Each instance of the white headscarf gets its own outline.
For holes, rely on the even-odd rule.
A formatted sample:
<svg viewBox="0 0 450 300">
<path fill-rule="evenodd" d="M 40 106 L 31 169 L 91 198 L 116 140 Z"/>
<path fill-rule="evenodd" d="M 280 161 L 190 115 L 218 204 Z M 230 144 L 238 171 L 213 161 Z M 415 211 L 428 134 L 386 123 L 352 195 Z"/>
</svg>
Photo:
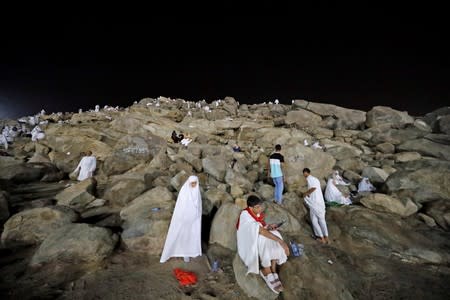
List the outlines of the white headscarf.
<svg viewBox="0 0 450 300">
<path fill-rule="evenodd" d="M 368 177 L 363 177 L 363 178 L 360 182 L 358 186 L 358 192 L 368 192 L 375 191 L 375 188 L 371 183 Z"/>
<path fill-rule="evenodd" d="M 199 185 L 199 180 L 197 176 L 193 175 L 186 180 L 179 192 L 175 209 L 174 214 L 179 210 L 179 212 L 185 215 L 189 212 L 192 211 L 191 215 L 194 217 L 198 217 L 202 212 L 201 199 L 201 195 Z M 192 182 L 197 182 L 194 188 L 191 185 Z M 191 210 L 193 206 L 196 210 Z"/>
</svg>

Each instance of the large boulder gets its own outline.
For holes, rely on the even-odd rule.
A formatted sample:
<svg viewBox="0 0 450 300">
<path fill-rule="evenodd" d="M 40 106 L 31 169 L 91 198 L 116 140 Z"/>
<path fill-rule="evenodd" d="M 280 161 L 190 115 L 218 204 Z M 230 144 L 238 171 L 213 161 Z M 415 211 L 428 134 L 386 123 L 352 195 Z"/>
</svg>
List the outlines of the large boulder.
<svg viewBox="0 0 450 300">
<path fill-rule="evenodd" d="M 265 299 L 269 300 L 271 299 L 275 299 L 279 296 L 269 289 L 267 285 L 260 275 L 251 273 L 247 274 L 247 268 L 244 264 L 240 258 L 238 254 L 236 254 L 233 260 L 233 269 L 236 281 L 248 297 L 252 297 L 256 299 Z"/>
<path fill-rule="evenodd" d="M 333 129 L 339 128 L 344 129 L 360 129 L 364 124 L 366 120 L 366 112 L 358 110 L 350 109 L 345 108 L 330 104 L 311 102 L 303 100 L 295 100 L 293 104 L 294 107 L 302 108 L 310 111 L 316 114 L 321 116 L 322 118 L 332 120 L 331 124 L 328 125 Z"/>
<path fill-rule="evenodd" d="M 327 261 L 327 257 L 324 256 L 319 249 L 313 249 L 309 246 L 305 251 L 311 250 L 302 256 L 295 258 L 290 258 L 288 262 L 281 267 L 280 278 L 284 286 L 283 299 L 295 300 L 298 299 L 336 299 L 349 300 L 354 299 L 351 292 L 348 289 L 346 282 L 353 275 L 345 276 L 339 276 L 345 272 L 342 267 L 330 265 Z"/>
<path fill-rule="evenodd" d="M 75 222 L 78 217 L 71 209 L 60 207 L 44 207 L 42 208 L 36 208 L 23 211 L 10 217 L 4 225 L 4 230 L 1 237 L 1 240 L 4 246 L 11 247 L 18 245 L 32 245 L 41 243 L 46 237 L 62 226 Z"/>
<path fill-rule="evenodd" d="M 231 250 L 236 251 L 236 222 L 242 210 L 236 205 L 232 203 L 224 203 L 219 209 L 215 215 L 211 227 L 209 241 L 210 244 L 216 243 L 222 246 Z"/>
<path fill-rule="evenodd" d="M 337 160 L 342 160 L 360 157 L 362 153 L 362 151 L 356 147 L 355 147 L 350 144 L 343 142 L 335 141 L 326 139 L 321 141 L 325 145 L 327 154 L 332 156 Z"/>
<path fill-rule="evenodd" d="M 207 157 L 202 159 L 202 164 L 204 172 L 210 175 L 220 182 L 223 182 L 227 169 L 227 163 L 224 159 L 223 157 L 219 157 L 215 156 L 217 157 Z"/>
<path fill-rule="evenodd" d="M 120 174 L 142 163 L 146 163 L 152 160 L 155 155 L 159 153 L 161 149 L 165 144 L 165 140 L 157 136 L 148 133 L 145 137 L 131 135 L 127 135 L 121 138 L 115 145 L 112 153 L 113 154 L 106 158 L 102 167 L 102 170 L 108 175 Z"/>
<path fill-rule="evenodd" d="M 295 191 L 306 185 L 306 181 L 302 173 L 303 168 L 309 168 L 314 176 L 320 179 L 325 177 L 331 173 L 332 169 L 335 164 L 336 160 L 329 154 L 327 152 L 319 151 L 303 146 L 303 144 L 295 144 L 291 145 L 287 145 L 281 149 L 285 160 L 284 166 L 286 180 L 285 184 L 286 192 Z M 264 165 L 267 166 L 267 160 Z"/>
<path fill-rule="evenodd" d="M 442 107 L 436 110 L 426 114 L 422 119 L 425 122 L 430 126 L 434 133 L 435 132 L 440 132 L 439 124 L 439 120 L 448 115 L 450 115 L 450 106 L 446 106 L 448 107 Z"/>
<path fill-rule="evenodd" d="M 57 200 L 58 205 L 64 205 L 69 207 L 73 209 L 78 212 L 83 212 L 88 206 L 96 198 L 92 195 L 95 193 L 96 183 L 95 179 L 91 177 L 76 184 L 72 185 L 56 195 L 54 198 Z"/>
<path fill-rule="evenodd" d="M 370 167 L 368 166 L 363 169 L 361 176 L 364 177 L 368 177 L 371 182 L 375 184 L 381 184 L 385 182 L 389 175 L 382 169 L 374 167 Z"/>
<path fill-rule="evenodd" d="M 412 124 L 415 120 L 405 111 L 400 111 L 384 106 L 374 106 L 367 114 L 366 127 L 372 127 L 384 124 L 389 124 L 393 127 L 402 127 L 407 124 Z"/>
<path fill-rule="evenodd" d="M 309 111 L 302 109 L 298 109 L 300 110 L 293 110 L 288 112 L 285 118 L 285 122 L 288 126 L 289 125 L 295 124 L 297 128 L 301 128 L 313 126 L 317 126 L 321 121 L 322 120 L 320 116 L 316 114 Z"/>
<path fill-rule="evenodd" d="M 284 224 L 280 228 L 281 235 L 288 234 L 292 235 L 297 234 L 301 231 L 301 226 L 299 220 L 296 218 L 299 216 L 294 216 L 291 212 L 282 206 L 278 204 L 271 202 L 267 202 L 267 207 L 265 211 L 266 215 L 265 221 L 269 224 L 275 224 L 284 221 Z"/>
<path fill-rule="evenodd" d="M 435 160 L 414 160 L 402 164 L 402 168 L 390 175 L 385 184 L 388 194 L 392 195 L 398 198 L 406 197 L 420 203 L 432 201 L 440 199 L 450 200 L 450 162 Z"/>
<path fill-rule="evenodd" d="M 59 175 L 59 170 L 53 164 L 49 163 L 23 163 L 19 164 L 13 164 L 5 166 L 0 168 L 0 180 L 8 180 L 17 183 L 26 183 L 41 180 L 45 175 L 49 176 L 52 174 Z"/>
<path fill-rule="evenodd" d="M 121 236 L 122 240 L 126 247 L 132 251 L 141 252 L 153 255 L 160 255 L 162 251 L 173 211 L 175 203 L 172 193 L 166 187 L 156 187 L 139 196 L 122 209 L 120 213 L 120 218 L 124 221 L 122 225 L 123 231 Z M 157 211 L 151 210 L 158 207 Z"/>
<path fill-rule="evenodd" d="M 448 200 L 439 200 L 428 203 L 424 206 L 424 210 L 427 215 L 432 217 L 436 222 L 439 226 L 448 231 L 450 231 L 450 204 Z"/>
<path fill-rule="evenodd" d="M 398 150 L 402 151 L 417 152 L 421 154 L 426 156 L 430 156 L 446 160 L 450 160 L 450 145 L 446 145 L 434 142 L 427 138 L 422 138 L 420 139 L 410 140 L 403 143 L 397 146 Z"/>
<path fill-rule="evenodd" d="M 52 233 L 47 236 L 31 259 L 30 266 L 40 266 L 51 263 L 73 264 L 90 266 L 93 264 L 98 264 L 104 259 L 111 254 L 118 240 L 117 236 L 112 234 L 109 229 L 94 226 L 86 224 L 67 224 L 60 228 L 56 228 Z"/>
<path fill-rule="evenodd" d="M 377 211 L 383 212 L 387 212 L 396 214 L 402 217 L 406 217 L 412 215 L 418 211 L 418 207 L 409 199 L 400 199 L 394 198 L 384 194 L 377 193 L 373 193 L 363 197 L 360 201 L 364 206 Z"/>
<path fill-rule="evenodd" d="M 146 190 L 146 185 L 143 179 L 123 178 L 125 179 L 114 181 L 108 184 L 105 190 L 104 194 L 102 198 L 109 201 L 111 205 L 115 206 L 122 207 L 126 205 L 132 200 L 141 194 Z"/>
</svg>

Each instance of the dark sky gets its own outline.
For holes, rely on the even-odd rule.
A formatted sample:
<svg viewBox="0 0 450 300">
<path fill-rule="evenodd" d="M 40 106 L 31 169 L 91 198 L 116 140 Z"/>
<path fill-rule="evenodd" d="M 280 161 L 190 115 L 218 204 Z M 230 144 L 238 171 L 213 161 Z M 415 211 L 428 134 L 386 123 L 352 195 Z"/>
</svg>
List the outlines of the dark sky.
<svg viewBox="0 0 450 300">
<path fill-rule="evenodd" d="M 365 9 L 357 13 L 304 15 L 299 11 L 284 14 L 282 9 L 269 14 L 269 5 L 265 15 L 241 15 L 231 12 L 209 15 L 178 15 L 154 16 L 150 10 L 137 15 L 126 16 L 101 14 L 48 16 L 39 14 L 3 21 L 1 33 L 0 55 L 0 118 L 15 117 L 37 113 L 43 108 L 48 112 L 67 111 L 92 108 L 97 104 L 127 106 L 145 97 L 165 96 L 190 100 L 212 100 L 232 96 L 242 103 L 257 103 L 279 99 L 283 103 L 290 103 L 292 99 L 304 99 L 368 111 L 374 105 L 386 105 L 419 116 L 450 103 L 450 92 L 448 31 L 443 27 L 445 20 L 437 8 L 422 12 L 420 7 L 407 18 L 382 10 Z"/>
</svg>

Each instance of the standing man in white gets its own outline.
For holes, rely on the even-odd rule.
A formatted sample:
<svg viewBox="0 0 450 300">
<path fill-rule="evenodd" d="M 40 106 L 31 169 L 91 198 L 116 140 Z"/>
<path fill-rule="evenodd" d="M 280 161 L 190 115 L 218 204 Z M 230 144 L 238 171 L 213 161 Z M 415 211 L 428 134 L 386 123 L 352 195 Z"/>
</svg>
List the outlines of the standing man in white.
<svg viewBox="0 0 450 300">
<path fill-rule="evenodd" d="M 202 255 L 201 242 L 201 229 L 202 207 L 202 202 L 199 185 L 199 181 L 197 176 L 190 176 L 183 185 L 178 195 L 165 243 L 160 260 L 162 264 L 172 257 L 183 257 L 185 262 L 189 262 L 190 258 L 200 256 Z"/>
<path fill-rule="evenodd" d="M 86 156 L 83 157 L 74 171 L 76 173 L 79 169 L 79 174 L 77 180 L 80 181 L 84 180 L 93 176 L 93 174 L 96 168 L 96 160 L 95 156 L 93 156 L 91 151 L 87 151 Z"/>
<path fill-rule="evenodd" d="M 310 217 L 314 232 L 315 236 L 319 239 L 321 243 L 325 244 L 329 244 L 327 226 L 325 218 L 325 205 L 319 179 L 309 174 L 312 172 L 307 168 L 303 168 L 303 174 L 307 181 L 308 185 L 308 190 L 304 193 L 305 198 L 304 199 L 306 203 L 310 210 Z"/>
</svg>

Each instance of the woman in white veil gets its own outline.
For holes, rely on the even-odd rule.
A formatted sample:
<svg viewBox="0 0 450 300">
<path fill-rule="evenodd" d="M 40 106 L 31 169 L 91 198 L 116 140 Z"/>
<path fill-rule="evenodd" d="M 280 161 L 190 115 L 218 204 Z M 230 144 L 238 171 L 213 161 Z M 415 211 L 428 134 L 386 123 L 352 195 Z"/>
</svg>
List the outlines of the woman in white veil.
<svg viewBox="0 0 450 300">
<path fill-rule="evenodd" d="M 163 263 L 172 257 L 183 257 L 186 262 L 189 261 L 190 257 L 202 256 L 201 243 L 201 229 L 202 203 L 199 185 L 199 181 L 197 176 L 190 176 L 180 189 L 166 239 L 160 262 Z"/>
<path fill-rule="evenodd" d="M 352 202 L 350 198 L 350 196 L 345 196 L 342 192 L 342 191 L 338 189 L 337 185 L 349 185 L 349 184 L 345 182 L 343 178 L 340 176 L 338 170 L 334 171 L 332 176 L 328 179 L 327 184 L 325 191 L 325 200 L 328 202 L 335 202 L 339 204 L 348 205 L 352 204 Z"/>
</svg>

